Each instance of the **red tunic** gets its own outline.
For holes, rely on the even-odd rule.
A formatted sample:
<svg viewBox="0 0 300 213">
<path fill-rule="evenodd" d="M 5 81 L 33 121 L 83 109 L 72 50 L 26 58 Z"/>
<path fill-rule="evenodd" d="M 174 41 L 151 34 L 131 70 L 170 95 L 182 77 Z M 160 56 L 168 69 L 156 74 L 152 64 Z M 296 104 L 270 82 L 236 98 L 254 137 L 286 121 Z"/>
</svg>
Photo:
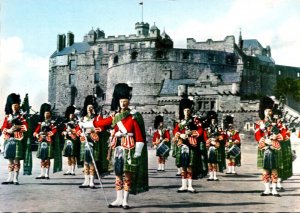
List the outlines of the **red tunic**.
<svg viewBox="0 0 300 213">
<path fill-rule="evenodd" d="M 152 141 L 153 145 L 157 145 L 160 144 L 160 143 L 162 140 L 166 142 L 169 142 L 170 140 L 170 133 L 168 129 L 163 129 L 162 131 L 156 130 L 154 133 Z M 162 135 L 160 134 L 161 132 L 162 134 Z"/>
<path fill-rule="evenodd" d="M 53 142 L 52 136 L 54 136 L 56 134 L 57 130 L 56 126 L 52 123 L 49 125 L 50 130 L 44 133 L 46 133 L 46 141 L 50 143 Z M 39 122 L 33 134 L 34 137 L 42 131 L 41 126 L 42 126 L 42 122 Z M 38 139 L 38 142 L 42 142 L 43 141 L 43 137 L 41 135 Z"/>
<path fill-rule="evenodd" d="M 191 129 L 192 133 L 188 138 L 189 144 L 194 147 L 198 146 L 197 145 L 197 138 L 203 134 L 203 129 L 201 123 L 196 123 L 196 125 L 195 125 L 197 129 L 196 130 L 192 130 Z M 184 128 L 180 129 L 180 122 L 178 125 L 177 123 L 174 129 L 175 138 L 178 139 L 177 146 L 180 146 L 182 143 L 182 139 L 180 138 L 180 134 L 184 134 L 186 133 L 186 129 Z"/>
<path fill-rule="evenodd" d="M 130 114 L 117 123 L 114 127 L 112 144 L 112 148 L 116 148 L 115 147 L 117 144 L 117 140 L 116 133 L 120 131 L 123 135 L 124 134 L 121 138 L 121 146 L 122 146 L 126 149 L 132 149 L 135 147 L 135 143 L 138 142 L 144 142 L 144 141 L 141 130 L 139 126 L 137 121 L 135 120 L 133 115 L 131 114 Z"/>
<path fill-rule="evenodd" d="M 24 136 L 23 133 L 24 131 L 25 133 L 28 129 L 28 125 L 25 118 L 20 115 L 18 115 L 18 117 L 22 124 L 21 127 L 22 128 L 18 131 L 16 131 L 11 134 L 6 131 L 13 127 L 13 124 L 8 120 L 10 120 L 9 118 L 13 115 L 6 115 L 3 124 L 1 128 L 1 130 L 4 135 L 4 139 L 6 140 L 11 137 L 13 137 L 17 140 L 22 140 Z"/>
</svg>

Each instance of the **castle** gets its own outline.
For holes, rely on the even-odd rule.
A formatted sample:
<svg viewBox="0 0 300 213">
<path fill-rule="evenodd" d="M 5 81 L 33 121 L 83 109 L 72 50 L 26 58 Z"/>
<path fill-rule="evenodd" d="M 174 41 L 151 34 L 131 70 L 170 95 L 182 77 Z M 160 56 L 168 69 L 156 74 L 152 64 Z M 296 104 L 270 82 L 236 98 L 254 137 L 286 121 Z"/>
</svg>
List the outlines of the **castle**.
<svg viewBox="0 0 300 213">
<path fill-rule="evenodd" d="M 220 121 L 229 114 L 237 118 L 233 121 L 238 128 L 245 131 L 253 129 L 253 122 L 258 119 L 258 101 L 252 101 L 242 98 L 250 94 L 274 95 L 272 84 L 275 85 L 278 78 L 285 76 L 300 78 L 300 68 L 277 65 L 271 56 L 271 46 L 263 47 L 256 39 L 244 40 L 240 32 L 238 40 L 233 36 L 226 36 L 222 41 L 215 41 L 208 39 L 203 42 L 198 42 L 192 38 L 187 38 L 187 45 L 186 49 L 174 48 L 172 39 L 165 31 L 161 32 L 155 24 L 150 27 L 148 23 L 140 22 L 135 24 L 135 34 L 127 36 L 123 35 L 106 37 L 104 31 L 99 29 L 92 29 L 84 37 L 82 42 L 74 42 L 74 34 L 70 32 L 57 36 L 57 50 L 50 56 L 49 73 L 48 100 L 56 105 L 56 113 L 62 116 L 67 106 L 74 104 L 79 107 L 83 106 L 84 97 L 93 93 L 97 97 L 103 113 L 108 113 L 114 87 L 118 83 L 129 83 L 133 88 L 133 97 L 130 105 L 143 114 L 147 130 L 151 131 L 155 115 L 163 113 L 167 117 L 166 124 L 172 128 L 172 123 L 177 117 L 179 100 L 181 95 L 186 94 L 195 101 L 195 110 L 199 113 L 212 110 L 217 111 Z"/>
</svg>

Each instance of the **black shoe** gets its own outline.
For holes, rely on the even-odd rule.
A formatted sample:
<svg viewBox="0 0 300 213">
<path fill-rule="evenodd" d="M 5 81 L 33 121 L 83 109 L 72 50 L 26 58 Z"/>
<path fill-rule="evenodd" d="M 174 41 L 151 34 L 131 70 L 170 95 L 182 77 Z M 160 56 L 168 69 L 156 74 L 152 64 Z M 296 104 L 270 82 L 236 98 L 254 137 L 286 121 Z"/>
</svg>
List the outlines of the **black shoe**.
<svg viewBox="0 0 300 213">
<path fill-rule="evenodd" d="M 272 194 L 273 193 L 265 194 L 264 192 L 259 195 L 261 196 L 271 196 Z"/>
<path fill-rule="evenodd" d="M 234 174 L 231 172 L 227 172 L 224 174 Z"/>
<path fill-rule="evenodd" d="M 213 181 L 219 181 L 219 179 L 213 179 Z"/>
<path fill-rule="evenodd" d="M 39 176 L 34 179 L 45 179 L 45 176 Z"/>
<path fill-rule="evenodd" d="M 19 185 L 19 182 L 13 182 L 14 185 Z"/>
<path fill-rule="evenodd" d="M 186 190 L 179 190 L 178 188 L 177 192 L 180 193 L 184 193 L 188 192 L 187 188 Z"/>
<path fill-rule="evenodd" d="M 89 188 L 91 186 L 87 185 L 87 186 L 80 185 L 79 188 Z"/>
<path fill-rule="evenodd" d="M 65 173 L 62 175 L 71 175 L 71 173 Z"/>
<path fill-rule="evenodd" d="M 6 185 L 10 184 L 14 184 L 14 182 L 12 181 L 5 181 L 0 184 Z"/>
<path fill-rule="evenodd" d="M 96 187 L 94 186 L 89 186 L 91 190 L 92 189 L 96 189 Z"/>
<path fill-rule="evenodd" d="M 188 190 L 189 193 L 199 193 L 195 190 Z"/>
<path fill-rule="evenodd" d="M 108 208 L 119 208 L 123 206 L 121 205 L 115 205 L 117 206 L 110 204 L 109 203 Z"/>
<path fill-rule="evenodd" d="M 277 191 L 284 192 L 286 190 L 282 187 L 277 187 L 277 189 L 276 187 Z"/>
<path fill-rule="evenodd" d="M 207 179 L 207 181 L 214 181 L 214 179 Z"/>
<path fill-rule="evenodd" d="M 281 195 L 277 193 L 278 194 L 273 194 L 274 197 L 281 197 Z"/>
<path fill-rule="evenodd" d="M 129 209 L 131 208 L 127 205 L 125 205 L 121 207 L 123 207 L 123 209 Z"/>
<path fill-rule="evenodd" d="M 45 179 L 49 180 L 51 178 L 49 177 L 45 177 Z"/>
</svg>

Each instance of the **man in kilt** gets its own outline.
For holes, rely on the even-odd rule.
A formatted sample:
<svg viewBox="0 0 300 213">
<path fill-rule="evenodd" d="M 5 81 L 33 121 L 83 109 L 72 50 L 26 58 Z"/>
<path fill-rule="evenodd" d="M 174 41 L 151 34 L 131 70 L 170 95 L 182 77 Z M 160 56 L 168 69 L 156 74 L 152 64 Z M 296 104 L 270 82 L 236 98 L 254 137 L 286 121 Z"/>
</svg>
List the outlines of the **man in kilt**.
<svg viewBox="0 0 300 213">
<path fill-rule="evenodd" d="M 117 197 L 116 200 L 109 204 L 109 208 L 118 207 L 122 207 L 127 210 L 129 207 L 128 203 L 129 193 L 134 194 L 147 191 L 149 190 L 148 179 L 148 161 L 146 139 L 145 128 L 143 119 L 140 113 L 130 109 L 129 106 L 130 100 L 132 96 L 132 87 L 130 87 L 124 83 L 120 83 L 115 85 L 111 107 L 111 110 L 116 112 L 112 122 L 113 129 L 112 134 L 111 146 L 114 152 L 114 166 L 116 178 L 115 184 Z"/>
<path fill-rule="evenodd" d="M 278 197 L 280 197 L 276 189 L 278 178 L 278 164 L 276 161 L 276 150 L 280 150 L 280 141 L 284 140 L 276 123 L 274 123 L 272 111 L 274 103 L 274 101 L 270 98 L 266 96 L 260 100 L 259 111 L 259 116 L 261 120 L 255 123 L 255 138 L 258 143 L 258 167 L 263 169 L 262 179 L 264 183 L 265 187 L 265 191 L 260 196 L 267 196 L 272 195 Z M 272 193 L 270 190 L 270 181 L 272 184 Z"/>
<path fill-rule="evenodd" d="M 183 98 L 180 102 L 179 107 L 179 116 L 180 122 L 176 125 L 174 130 L 175 136 L 176 141 L 175 142 L 178 148 L 176 154 L 176 165 L 181 168 L 182 185 L 177 191 L 178 193 L 187 192 L 195 193 L 197 191 L 193 188 L 192 183 L 193 173 L 200 164 L 200 159 L 199 138 L 203 133 L 203 129 L 201 123 L 197 122 L 197 118 L 192 117 L 192 111 L 194 102 L 187 98 Z"/>
<path fill-rule="evenodd" d="M 273 117 L 274 123 L 276 123 L 283 137 L 283 140 L 279 141 L 281 149 L 280 150 L 276 150 L 276 161 L 278 164 L 278 173 L 277 190 L 281 191 L 285 191 L 281 183 L 289 178 L 293 175 L 292 161 L 292 151 L 290 137 L 290 132 L 286 123 L 283 123 L 282 118 L 282 111 L 278 109 L 278 107 L 276 103 L 274 106 L 273 113 Z"/>
<path fill-rule="evenodd" d="M 54 150 L 53 146 L 54 142 L 54 138 L 57 131 L 56 124 L 54 120 L 52 120 L 52 114 L 51 105 L 47 103 L 43 103 L 40 108 L 40 119 L 36 128 L 33 134 L 33 136 L 37 138 L 38 143 L 37 158 L 41 159 L 41 172 L 39 176 L 35 178 L 38 179 L 50 179 L 49 174 L 51 159 L 55 158 L 54 157 Z"/>
<path fill-rule="evenodd" d="M 20 96 L 14 93 L 8 95 L 6 104 L 5 109 L 5 114 L 6 114 L 1 130 L 3 134 L 4 138 L 4 158 L 8 159 L 8 177 L 6 181 L 2 182 L 2 184 L 12 184 L 19 185 L 18 179 L 20 167 L 20 160 L 24 159 L 26 140 L 23 133 L 27 131 L 28 127 L 26 120 L 23 116 L 20 111 Z"/>
<path fill-rule="evenodd" d="M 75 168 L 77 163 L 77 159 L 79 156 L 79 149 L 80 141 L 78 135 L 77 137 L 77 132 L 79 129 L 78 121 L 76 116 L 75 113 L 76 108 L 72 105 L 67 107 L 65 114 L 65 118 L 67 122 L 64 125 L 64 129 L 62 133 L 64 135 L 64 139 L 63 156 L 67 157 L 68 170 L 63 174 L 66 175 L 75 175 Z"/>
<path fill-rule="evenodd" d="M 209 125 L 208 128 L 205 129 L 204 134 L 204 139 L 206 143 L 206 147 L 208 151 L 208 168 L 209 176 L 207 180 L 208 181 L 220 181 L 217 177 L 217 171 L 223 171 L 223 167 L 226 165 L 222 165 L 222 156 L 220 148 L 221 145 L 224 141 L 223 135 L 219 132 L 217 124 L 217 113 L 213 111 L 209 111 L 208 113 L 207 111 L 207 121 Z"/>
<path fill-rule="evenodd" d="M 109 133 L 105 130 L 104 126 L 110 125 L 112 119 L 108 118 L 107 122 L 100 126 L 99 124 L 97 125 L 93 124 L 97 121 L 103 121 L 102 116 L 98 115 L 95 110 L 97 110 L 98 106 L 95 96 L 89 95 L 85 99 L 84 105 L 82 113 L 83 118 L 79 124 L 80 128 L 77 133 L 80 137 L 81 144 L 80 147 L 80 161 L 83 162 L 84 168 L 84 183 L 78 187 L 81 188 L 95 188 L 94 181 L 96 166 L 100 174 L 104 173 L 108 171 L 108 167 L 107 154 L 108 146 L 107 141 L 109 137 Z M 95 159 L 93 163 L 92 157 Z"/>
<path fill-rule="evenodd" d="M 237 165 L 240 166 L 241 156 L 240 148 L 241 146 L 241 140 L 239 134 L 239 133 L 235 128 L 234 130 L 233 125 L 234 124 L 230 123 L 228 124 L 228 128 L 226 132 L 226 150 L 227 150 L 226 154 L 228 170 L 227 170 L 226 174 L 236 174 L 235 168 Z M 234 150 L 235 148 L 235 152 Z"/>
<path fill-rule="evenodd" d="M 154 127 L 156 130 L 154 133 L 152 141 L 153 146 L 156 148 L 162 143 L 163 143 L 167 146 L 163 146 L 167 149 L 167 147 L 170 148 L 170 133 L 168 129 L 164 128 L 163 116 L 159 115 L 155 117 L 154 126 Z M 165 162 L 169 154 L 170 153 L 166 150 L 161 150 L 165 153 L 161 153 L 160 150 L 158 150 L 156 151 L 156 155 L 158 158 L 158 167 L 157 171 L 165 171 Z"/>
</svg>

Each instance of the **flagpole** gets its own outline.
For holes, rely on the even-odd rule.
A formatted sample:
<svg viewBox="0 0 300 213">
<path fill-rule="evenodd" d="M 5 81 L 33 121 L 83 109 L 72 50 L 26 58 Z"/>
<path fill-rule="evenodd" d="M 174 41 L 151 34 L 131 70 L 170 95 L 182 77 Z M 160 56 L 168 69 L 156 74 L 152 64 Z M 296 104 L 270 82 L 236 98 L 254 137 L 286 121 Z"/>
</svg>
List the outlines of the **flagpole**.
<svg viewBox="0 0 300 213">
<path fill-rule="evenodd" d="M 139 4 L 142 6 L 142 23 L 143 21 L 143 0 L 141 0 Z"/>
</svg>

